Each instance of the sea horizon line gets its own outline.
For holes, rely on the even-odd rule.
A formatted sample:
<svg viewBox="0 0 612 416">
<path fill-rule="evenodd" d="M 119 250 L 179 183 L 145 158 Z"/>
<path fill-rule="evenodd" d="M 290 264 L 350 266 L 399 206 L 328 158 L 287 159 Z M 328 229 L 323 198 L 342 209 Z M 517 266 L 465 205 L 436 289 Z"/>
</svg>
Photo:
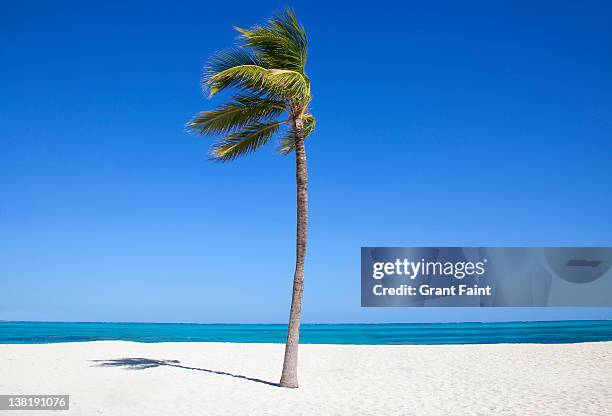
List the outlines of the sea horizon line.
<svg viewBox="0 0 612 416">
<path fill-rule="evenodd" d="M 612 318 L 604 319 L 564 319 L 552 320 L 548 319 L 542 320 L 511 320 L 507 321 L 503 320 L 485 321 L 443 321 L 421 322 L 303 322 L 302 325 L 414 325 L 445 324 L 475 324 L 530 323 L 577 322 L 603 322 L 612 321 Z M 287 323 L 267 322 L 250 323 L 240 322 L 170 322 L 148 321 L 75 321 L 53 320 L 0 320 L 0 323 L 72 323 L 76 324 L 80 323 L 87 324 L 147 324 L 170 325 L 272 325 L 287 326 Z"/>
</svg>

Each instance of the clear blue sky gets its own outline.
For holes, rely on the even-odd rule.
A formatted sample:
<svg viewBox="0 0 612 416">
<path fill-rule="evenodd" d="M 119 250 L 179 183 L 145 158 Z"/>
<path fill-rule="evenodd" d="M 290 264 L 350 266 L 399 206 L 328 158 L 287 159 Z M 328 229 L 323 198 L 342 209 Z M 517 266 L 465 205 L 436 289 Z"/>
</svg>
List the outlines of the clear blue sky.
<svg viewBox="0 0 612 416">
<path fill-rule="evenodd" d="M 218 101 L 207 101 L 198 88 L 201 69 L 211 52 L 230 46 L 234 39 L 233 25 L 248 26 L 262 20 L 286 4 L 266 1 L 125 2 L 0 1 L 0 319 L 225 322 L 285 322 L 288 314 L 294 257 L 295 190 L 293 158 L 276 156 L 272 147 L 228 165 L 207 162 L 208 140 L 185 134 L 184 123 L 198 111 L 212 108 Z M 291 2 L 310 34 L 309 70 L 314 94 L 312 109 L 318 120 L 317 131 L 309 141 L 311 223 L 304 311 L 305 322 L 350 322 L 612 318 L 612 309 L 361 309 L 359 293 L 359 246 L 502 245 L 612 245 L 612 4 L 608 1 L 568 2 L 444 2 L 345 4 L 327 2 Z"/>
</svg>

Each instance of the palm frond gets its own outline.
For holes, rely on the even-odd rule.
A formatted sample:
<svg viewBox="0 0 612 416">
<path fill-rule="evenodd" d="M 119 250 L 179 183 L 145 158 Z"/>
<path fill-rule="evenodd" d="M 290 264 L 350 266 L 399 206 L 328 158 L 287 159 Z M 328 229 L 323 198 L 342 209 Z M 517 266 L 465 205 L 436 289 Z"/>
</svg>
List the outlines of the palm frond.
<svg viewBox="0 0 612 416">
<path fill-rule="evenodd" d="M 218 161 L 229 161 L 245 154 L 251 153 L 267 143 L 270 139 L 280 128 L 285 121 L 277 121 L 269 123 L 255 123 L 246 127 L 242 130 L 238 132 L 230 134 L 221 140 L 212 147 L 211 158 Z"/>
<path fill-rule="evenodd" d="M 303 27 L 299 24 L 293 11 L 288 10 L 267 20 L 265 24 L 246 29 L 236 28 L 240 35 L 239 45 L 233 49 L 217 52 L 205 66 L 202 78 L 202 87 L 211 97 L 227 89 L 241 90 L 241 94 L 214 110 L 201 112 L 187 123 L 187 129 L 202 135 L 219 135 L 224 136 L 211 147 L 211 159 L 221 161 L 228 161 L 256 150 L 270 141 L 280 130 L 282 125 L 299 117 L 304 117 L 304 132 L 307 137 L 314 129 L 314 117 L 306 113 L 311 99 L 310 81 L 305 72 L 307 49 L 307 39 Z M 296 137 L 290 130 L 280 144 L 280 152 L 287 154 L 294 150 Z M 285 111 L 288 115 L 288 120 L 278 120 Z"/>
<path fill-rule="evenodd" d="M 237 87 L 249 90 L 255 93 L 272 95 L 276 97 L 293 99 L 302 102 L 308 100 L 310 95 L 310 87 L 308 79 L 302 74 L 293 70 L 275 69 L 269 69 L 256 65 L 240 65 L 229 68 L 210 77 L 207 83 L 209 87 L 210 95 L 212 96 L 225 89 L 233 87 Z"/>
<path fill-rule="evenodd" d="M 261 122 L 268 121 L 282 114 L 287 109 L 284 102 L 261 96 L 251 95 L 239 95 L 234 98 L 234 102 L 225 103 L 219 108 L 215 110 L 202 112 L 192 119 L 187 125 L 188 130 L 204 135 L 211 134 L 224 134 L 244 127 L 255 122 Z"/>
<path fill-rule="evenodd" d="M 307 37 L 304 29 L 298 22 L 294 12 L 288 9 L 283 12 L 275 16 L 268 20 L 266 25 L 262 26 L 258 25 L 248 29 L 236 28 L 244 42 L 245 46 L 252 48 L 258 57 L 265 61 L 272 68 L 289 69 L 303 73 L 306 64 L 307 48 Z"/>
<path fill-rule="evenodd" d="M 295 148 L 295 142 L 296 138 L 294 130 L 290 129 L 285 137 L 282 138 L 279 142 L 279 153 L 286 155 L 293 151 Z M 303 116 L 304 130 L 304 139 L 306 139 L 314 130 L 316 124 L 316 120 L 312 114 L 306 114 Z"/>
<path fill-rule="evenodd" d="M 264 67 L 266 67 L 266 63 L 259 57 L 251 51 L 242 47 L 236 47 L 232 49 L 216 52 L 205 65 L 201 81 L 202 89 L 207 92 L 210 85 L 210 81 L 212 77 L 228 69 L 239 66 L 246 65 L 254 65 Z"/>
</svg>

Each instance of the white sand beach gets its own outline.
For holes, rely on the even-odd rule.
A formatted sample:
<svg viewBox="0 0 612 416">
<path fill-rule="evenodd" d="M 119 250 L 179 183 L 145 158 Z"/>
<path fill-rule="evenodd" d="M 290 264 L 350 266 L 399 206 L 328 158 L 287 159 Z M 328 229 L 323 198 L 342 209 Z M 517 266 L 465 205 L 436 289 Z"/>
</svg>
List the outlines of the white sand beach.
<svg viewBox="0 0 612 416">
<path fill-rule="evenodd" d="M 147 344 L 117 341 L 37 345 L 0 345 L 0 394 L 70 394 L 70 411 L 53 411 L 53 415 L 145 415 L 492 415 L 612 415 L 612 342 L 557 345 L 520 344 L 508 345 L 394 346 L 302 345 L 300 351 L 300 388 L 295 391 L 274 386 L 280 375 L 283 344 L 175 343 Z M 40 411 L 0 412 L 8 415 L 45 414 Z"/>
</svg>

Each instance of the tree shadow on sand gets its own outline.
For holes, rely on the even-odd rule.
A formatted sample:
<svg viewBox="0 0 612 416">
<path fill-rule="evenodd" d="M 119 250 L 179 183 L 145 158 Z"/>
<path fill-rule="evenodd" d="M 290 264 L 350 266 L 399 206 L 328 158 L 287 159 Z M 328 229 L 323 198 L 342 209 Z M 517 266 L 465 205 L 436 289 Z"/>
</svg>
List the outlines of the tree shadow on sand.
<svg viewBox="0 0 612 416">
<path fill-rule="evenodd" d="M 202 368 L 192 367 L 181 365 L 179 360 L 161 360 L 145 358 L 119 358 L 121 359 L 91 360 L 99 367 L 122 367 L 131 370 L 140 370 L 162 366 L 174 367 L 189 370 L 198 371 L 246 380 L 272 386 L 278 387 L 278 383 L 275 383 L 260 379 L 227 372 Z"/>
</svg>

